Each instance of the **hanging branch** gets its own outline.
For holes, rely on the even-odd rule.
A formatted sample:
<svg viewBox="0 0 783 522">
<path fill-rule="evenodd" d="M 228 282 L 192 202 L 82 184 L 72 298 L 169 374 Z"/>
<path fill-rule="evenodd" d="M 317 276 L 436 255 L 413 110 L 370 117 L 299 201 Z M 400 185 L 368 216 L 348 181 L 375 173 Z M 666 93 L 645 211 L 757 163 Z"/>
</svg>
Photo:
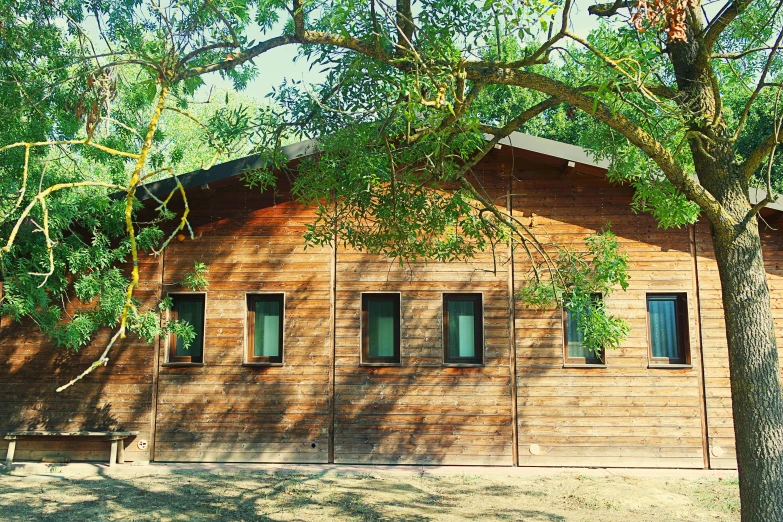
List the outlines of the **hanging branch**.
<svg viewBox="0 0 783 522">
<path fill-rule="evenodd" d="M 132 308 L 132 298 L 134 289 L 138 286 L 139 280 L 138 251 L 132 217 L 133 204 L 137 187 L 140 181 L 140 175 L 152 146 L 152 141 L 164 108 L 165 101 L 170 91 L 169 85 L 164 84 L 158 97 L 158 103 L 150 120 L 146 137 L 130 180 L 128 193 L 126 197 L 125 214 L 126 231 L 129 237 L 133 266 L 131 276 L 131 283 L 127 286 L 126 297 L 120 321 L 121 338 L 125 339 L 125 331 L 128 315 Z"/>
</svg>

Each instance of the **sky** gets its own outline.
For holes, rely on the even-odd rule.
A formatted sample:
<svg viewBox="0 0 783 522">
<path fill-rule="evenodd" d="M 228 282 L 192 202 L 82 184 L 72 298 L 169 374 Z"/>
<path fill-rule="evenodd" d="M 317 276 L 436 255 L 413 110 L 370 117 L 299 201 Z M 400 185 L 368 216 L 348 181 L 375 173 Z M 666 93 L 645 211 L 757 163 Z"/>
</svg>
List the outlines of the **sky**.
<svg viewBox="0 0 783 522">
<path fill-rule="evenodd" d="M 263 104 L 266 94 L 283 83 L 286 79 L 290 81 L 302 81 L 306 83 L 316 83 L 322 80 L 325 75 L 320 72 L 318 66 L 311 71 L 309 64 L 303 59 L 295 60 L 297 53 L 297 46 L 285 46 L 274 49 L 263 54 L 256 62 L 259 72 L 258 76 L 247 87 L 243 94 Z M 572 30 L 577 34 L 585 36 L 598 25 L 597 17 L 588 15 L 587 7 L 597 2 L 589 0 L 577 0 L 574 4 L 574 10 L 571 18 Z M 211 73 L 204 76 L 205 86 L 199 91 L 198 96 L 206 97 L 212 89 L 220 92 L 233 89 L 232 81 L 222 79 L 218 73 Z M 283 32 L 281 23 L 266 36 L 258 32 L 249 32 L 249 37 L 258 41 Z"/>
<path fill-rule="evenodd" d="M 249 98 L 261 104 L 265 102 L 266 95 L 285 81 L 301 81 L 307 84 L 320 82 L 324 77 L 317 66 L 312 71 L 309 64 L 302 58 L 297 60 L 297 46 L 292 45 L 272 49 L 256 59 L 259 74 L 243 92 L 243 97 Z M 599 18 L 588 14 L 587 10 L 589 6 L 597 3 L 601 0 L 574 0 L 571 18 L 571 30 L 578 35 L 586 37 L 592 30 L 598 27 Z M 202 77 L 206 85 L 201 88 L 197 95 L 200 99 L 206 99 L 210 92 L 221 92 L 234 90 L 232 82 L 221 78 L 219 73 L 211 73 Z M 249 39 L 259 41 L 282 33 L 284 23 L 280 22 L 266 36 L 257 30 L 248 31 Z M 97 23 L 91 18 L 85 21 L 84 28 L 93 38 L 94 42 L 100 42 Z M 713 16 L 724 2 L 717 0 L 705 3 L 708 15 Z M 416 7 L 416 1 L 414 0 L 414 12 Z"/>
</svg>

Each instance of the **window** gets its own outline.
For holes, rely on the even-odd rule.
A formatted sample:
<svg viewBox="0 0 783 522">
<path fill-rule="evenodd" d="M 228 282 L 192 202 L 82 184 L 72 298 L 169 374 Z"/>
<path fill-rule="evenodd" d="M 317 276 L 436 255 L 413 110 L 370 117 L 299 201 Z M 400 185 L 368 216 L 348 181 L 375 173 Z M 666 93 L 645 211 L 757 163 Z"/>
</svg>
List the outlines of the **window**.
<svg viewBox="0 0 783 522">
<path fill-rule="evenodd" d="M 400 355 L 400 294 L 392 293 L 363 293 L 362 298 L 362 313 L 361 320 L 362 342 L 362 363 L 377 364 L 399 364 L 401 360 Z"/>
<path fill-rule="evenodd" d="M 443 294 L 443 330 L 444 364 L 483 364 L 483 317 L 482 298 L 481 294 Z"/>
<path fill-rule="evenodd" d="M 245 362 L 252 364 L 279 364 L 283 362 L 284 300 L 284 294 L 256 294 L 247 296 L 247 326 L 246 351 Z"/>
<path fill-rule="evenodd" d="M 564 334 L 564 348 L 565 354 L 564 361 L 566 365 L 572 364 L 579 365 L 603 365 L 605 362 L 605 350 L 602 348 L 598 354 L 588 348 L 584 341 L 584 336 L 582 331 L 578 329 L 578 323 L 579 313 L 566 309 L 563 314 Z M 591 296 L 594 301 L 598 301 L 602 299 L 601 294 L 594 294 Z"/>
<path fill-rule="evenodd" d="M 651 365 L 682 364 L 689 364 L 689 344 L 687 324 L 687 300 L 685 294 L 647 294 L 649 356 Z"/>
<path fill-rule="evenodd" d="M 173 303 L 170 315 L 171 320 L 177 320 L 191 324 L 195 331 L 195 336 L 189 347 L 185 347 L 183 341 L 172 332 L 169 336 L 169 363 L 184 363 L 199 364 L 203 362 L 204 315 L 205 305 L 205 294 L 170 294 Z"/>
</svg>

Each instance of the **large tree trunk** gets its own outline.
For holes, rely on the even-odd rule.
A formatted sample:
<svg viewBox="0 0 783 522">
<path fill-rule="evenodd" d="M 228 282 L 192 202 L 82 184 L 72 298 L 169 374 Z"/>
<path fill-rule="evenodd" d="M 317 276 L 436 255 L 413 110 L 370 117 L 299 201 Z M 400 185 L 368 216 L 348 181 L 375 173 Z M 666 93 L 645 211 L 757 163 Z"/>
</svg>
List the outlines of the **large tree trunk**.
<svg viewBox="0 0 783 522">
<path fill-rule="evenodd" d="M 686 40 L 668 46 L 677 81 L 679 107 L 689 120 L 689 144 L 699 181 L 722 206 L 721 223 L 712 223 L 713 243 L 721 280 L 728 347 L 734 423 L 740 486 L 742 522 L 783 522 L 783 391 L 768 287 L 756 217 L 750 215 L 751 208 L 748 195 L 748 180 L 736 157 L 732 135 L 727 128 L 719 96 L 718 81 L 711 64 L 711 49 L 706 49 L 702 37 L 706 22 L 698 8 L 690 13 Z"/>
<path fill-rule="evenodd" d="M 713 243 L 721 281 L 727 335 L 736 444 L 739 473 L 742 522 L 783 521 L 783 393 L 778 355 L 765 268 L 763 262 L 757 220 L 753 217 L 730 233 L 713 228 Z M 738 217 L 749 210 L 748 200 L 741 187 L 736 186 L 725 191 L 721 202 Z"/>
</svg>

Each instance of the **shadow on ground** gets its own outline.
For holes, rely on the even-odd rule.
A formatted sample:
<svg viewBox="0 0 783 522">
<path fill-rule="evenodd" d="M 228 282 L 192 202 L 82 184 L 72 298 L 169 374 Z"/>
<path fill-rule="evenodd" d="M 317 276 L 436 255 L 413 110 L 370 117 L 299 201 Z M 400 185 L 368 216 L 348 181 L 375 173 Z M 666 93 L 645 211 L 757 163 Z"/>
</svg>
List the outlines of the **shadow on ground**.
<svg viewBox="0 0 783 522">
<path fill-rule="evenodd" d="M 524 490 L 515 487 L 489 488 L 468 477 L 444 479 L 424 476 L 410 476 L 391 479 L 367 474 L 305 474 L 294 472 L 260 473 L 232 473 L 176 471 L 169 475 L 142 475 L 131 478 L 116 479 L 104 471 L 80 479 L 59 475 L 55 466 L 46 473 L 21 476 L 5 474 L 0 482 L 0 505 L 4 505 L 2 518 L 6 521 L 53 521 L 62 522 L 116 520 L 151 521 L 178 520 L 255 521 L 305 521 L 326 520 L 423 522 L 434 520 L 496 520 L 565 522 L 564 516 L 525 507 Z M 517 505 L 509 502 L 509 497 L 518 499 Z"/>
</svg>

